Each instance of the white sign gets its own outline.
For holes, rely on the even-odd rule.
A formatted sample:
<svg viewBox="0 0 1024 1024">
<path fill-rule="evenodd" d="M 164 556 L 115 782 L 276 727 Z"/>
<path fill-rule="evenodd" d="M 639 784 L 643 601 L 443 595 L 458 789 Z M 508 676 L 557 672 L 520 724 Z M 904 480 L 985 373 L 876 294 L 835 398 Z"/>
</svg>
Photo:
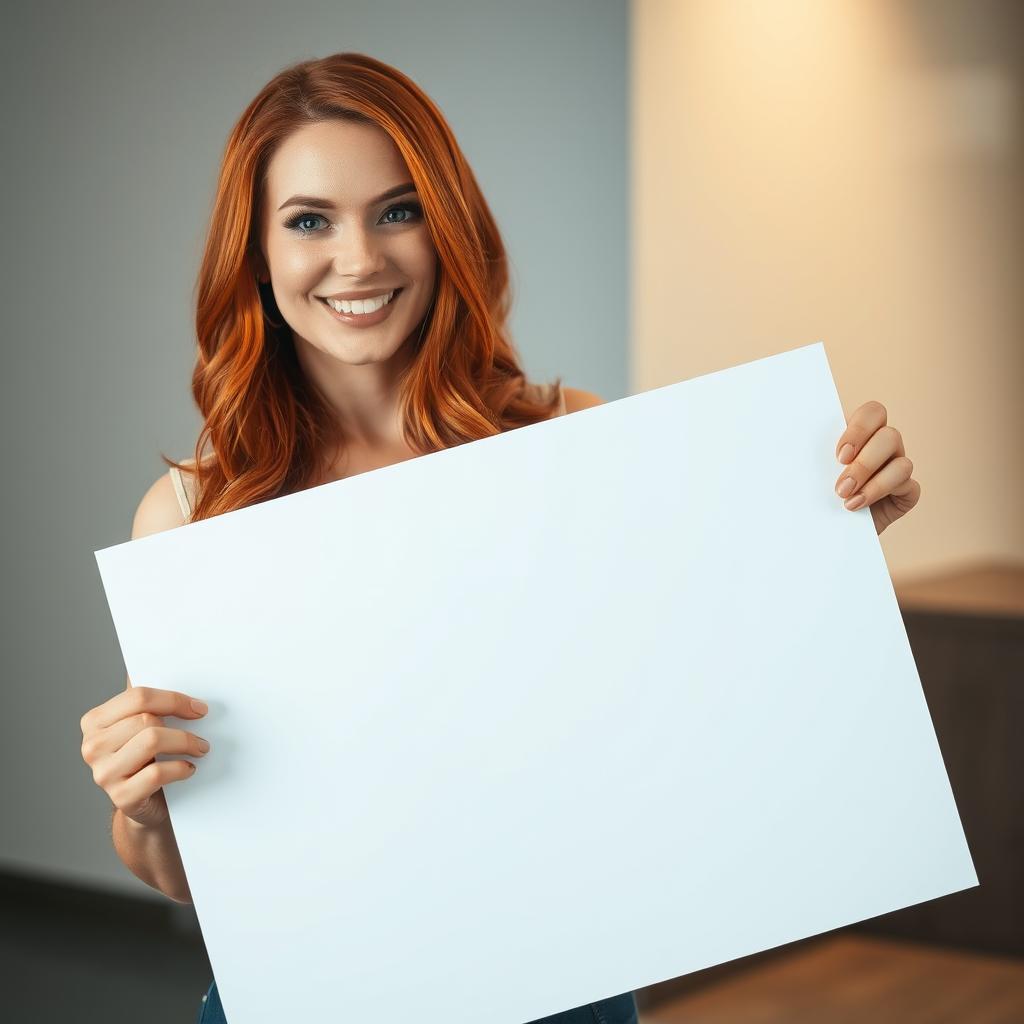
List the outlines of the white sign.
<svg viewBox="0 0 1024 1024">
<path fill-rule="evenodd" d="M 95 552 L 127 669 L 134 683 L 183 691 L 210 703 L 208 717 L 184 725 L 213 744 L 192 778 L 166 787 L 167 804 L 228 1021 L 332 1020 L 342 992 L 346 1019 L 384 1024 L 518 1024 L 977 885 L 977 881 L 870 510 L 847 511 L 835 494 L 835 445 L 846 423 L 820 342 Z"/>
</svg>

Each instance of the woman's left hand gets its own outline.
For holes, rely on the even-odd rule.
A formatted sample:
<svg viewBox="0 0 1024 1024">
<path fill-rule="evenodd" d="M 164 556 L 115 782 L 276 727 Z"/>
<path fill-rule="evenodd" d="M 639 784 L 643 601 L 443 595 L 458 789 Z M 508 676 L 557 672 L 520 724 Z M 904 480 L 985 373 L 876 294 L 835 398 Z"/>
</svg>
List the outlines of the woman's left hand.
<svg viewBox="0 0 1024 1024">
<path fill-rule="evenodd" d="M 900 432 L 886 423 L 887 413 L 885 407 L 877 401 L 869 401 L 859 406 L 848 420 L 848 425 L 836 444 L 836 457 L 845 467 L 836 482 L 836 491 L 847 509 L 854 510 L 869 505 L 877 535 L 914 507 L 919 500 L 921 489 L 919 483 L 912 478 L 913 464 L 906 456 Z"/>
</svg>

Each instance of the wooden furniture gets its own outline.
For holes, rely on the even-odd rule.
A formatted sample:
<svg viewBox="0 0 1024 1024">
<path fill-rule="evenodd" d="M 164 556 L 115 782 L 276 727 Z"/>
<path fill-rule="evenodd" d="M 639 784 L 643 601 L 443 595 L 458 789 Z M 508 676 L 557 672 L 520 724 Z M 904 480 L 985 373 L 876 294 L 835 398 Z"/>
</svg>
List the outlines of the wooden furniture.
<svg viewBox="0 0 1024 1024">
<path fill-rule="evenodd" d="M 1024 655 L 1024 565 L 981 565 L 894 586 L 950 782 L 980 883 L 978 887 L 876 918 L 861 926 L 862 930 L 1006 954 L 1024 956 Z"/>
<path fill-rule="evenodd" d="M 980 883 L 979 887 L 884 915 L 853 926 L 651 986 L 636 993 L 642 1024 L 701 1021 L 735 1024 L 893 1022 L 966 1021 L 982 1024 L 1024 1022 L 1024 963 L 1010 958 L 1024 956 L 1024 565 L 980 565 L 893 585 Z"/>
<path fill-rule="evenodd" d="M 952 1021 L 973 1024 L 1018 1024 L 1024 1020 L 1024 962 L 985 954 L 967 953 L 846 932 L 829 936 L 675 998 L 662 1001 L 648 1009 L 641 1004 L 640 1024 L 885 1024 L 938 1024 Z"/>
</svg>

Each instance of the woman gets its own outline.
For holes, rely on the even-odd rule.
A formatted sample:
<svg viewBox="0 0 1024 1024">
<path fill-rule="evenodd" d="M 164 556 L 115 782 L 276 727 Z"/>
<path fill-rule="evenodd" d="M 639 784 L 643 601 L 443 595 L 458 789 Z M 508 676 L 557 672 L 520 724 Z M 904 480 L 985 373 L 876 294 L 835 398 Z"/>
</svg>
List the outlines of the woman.
<svg viewBox="0 0 1024 1024">
<path fill-rule="evenodd" d="M 509 305 L 507 261 L 497 226 L 447 123 L 433 102 L 404 74 L 368 56 L 344 53 L 290 67 L 267 84 L 235 124 L 225 152 L 199 279 L 196 322 L 199 352 L 192 389 L 204 421 L 192 460 L 176 463 L 147 490 L 134 517 L 132 539 L 602 402 L 586 390 L 530 385 L 524 377 L 506 326 Z M 155 753 L 201 757 L 209 745 L 189 731 L 164 727 L 163 717 L 200 718 L 207 709 L 181 693 L 131 685 L 82 717 L 82 755 L 115 806 L 113 832 L 116 851 L 135 874 L 176 901 L 192 901 L 168 815 L 162 785 L 186 779 L 195 768 L 190 760 L 154 760 Z M 869 504 L 878 533 L 915 504 L 920 494 L 898 432 L 886 425 L 885 408 L 872 401 L 858 408 L 837 444 L 837 457 L 845 466 L 837 491 L 851 510 Z M 547 1018 L 551 1021 L 635 1022 L 636 1008 L 632 992 Z M 214 982 L 203 1000 L 200 1019 L 208 1024 L 225 1019 Z"/>
</svg>

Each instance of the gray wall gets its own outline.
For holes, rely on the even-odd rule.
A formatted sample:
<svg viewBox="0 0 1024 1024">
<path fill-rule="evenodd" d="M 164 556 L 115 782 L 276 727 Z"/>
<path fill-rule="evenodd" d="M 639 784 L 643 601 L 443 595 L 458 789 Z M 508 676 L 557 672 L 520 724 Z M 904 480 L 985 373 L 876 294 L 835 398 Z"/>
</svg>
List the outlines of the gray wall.
<svg viewBox="0 0 1024 1024">
<path fill-rule="evenodd" d="M 150 895 L 116 858 L 109 841 L 110 804 L 80 757 L 80 715 L 124 688 L 124 669 L 92 552 L 127 539 L 136 503 L 163 468 L 157 452 L 189 456 L 200 423 L 188 390 L 194 345 L 190 301 L 220 156 L 230 125 L 262 84 L 286 64 L 343 50 L 363 51 L 404 69 L 440 104 L 471 162 L 506 238 L 518 295 L 512 327 L 528 373 L 619 399 L 627 391 L 627 105 L 628 6 L 623 0 L 506 3 L 495 0 L 232 3 L 34 3 L 6 16 L 0 47 L 3 82 L 3 350 L 4 530 L 3 701 L 0 727 L 0 867 Z"/>
</svg>

